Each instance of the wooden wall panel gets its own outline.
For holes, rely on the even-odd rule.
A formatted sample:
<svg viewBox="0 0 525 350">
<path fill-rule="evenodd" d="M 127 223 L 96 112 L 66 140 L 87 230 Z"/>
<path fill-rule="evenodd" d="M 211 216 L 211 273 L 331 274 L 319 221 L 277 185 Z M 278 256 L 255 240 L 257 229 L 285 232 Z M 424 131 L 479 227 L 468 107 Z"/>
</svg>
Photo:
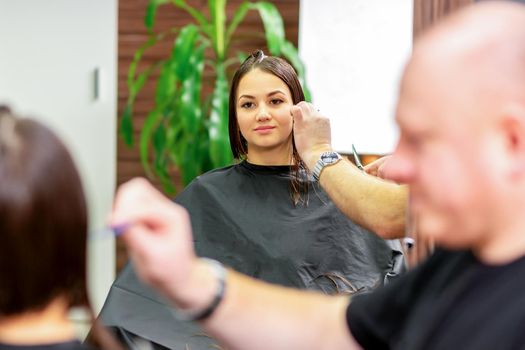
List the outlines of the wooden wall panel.
<svg viewBox="0 0 525 350">
<path fill-rule="evenodd" d="M 144 25 L 144 15 L 148 0 L 119 0 L 118 53 L 118 111 L 119 119 L 128 96 L 126 81 L 128 68 L 134 53 L 148 38 L 146 29 Z M 234 55 L 239 50 L 249 53 L 262 47 L 267 53 L 262 23 L 257 12 L 250 11 L 238 28 L 232 40 L 232 45 L 230 53 Z M 145 176 L 140 160 L 138 147 L 128 148 L 119 137 L 117 148 L 117 186 L 136 176 Z M 299 0 L 279 0 L 273 2 L 279 10 L 283 18 L 287 39 L 297 45 L 298 37 Z M 181 27 L 193 22 L 192 18 L 183 11 L 167 4 L 159 8 L 156 20 L 155 28 L 156 32 L 164 31 L 173 26 Z M 154 79 L 147 83 L 137 98 L 134 109 L 135 142 L 137 142 L 141 126 L 143 125 L 147 111 L 153 107 L 154 94 L 155 88 Z M 144 53 L 144 64 L 139 67 L 139 71 L 156 59 L 167 57 L 171 49 L 171 42 L 167 40 Z M 118 241 L 117 246 L 117 271 L 122 268 L 127 258 L 123 245 Z M 228 0 L 227 15 L 230 20 L 236 8 L 241 4 L 244 0 Z M 188 0 L 190 5 L 200 10 L 206 9 L 208 0 Z M 176 172 L 174 176 L 180 188 L 182 188 L 179 177 Z M 206 52 L 207 56 L 211 56 L 211 52 Z M 158 183 L 153 183 L 159 187 Z"/>
</svg>

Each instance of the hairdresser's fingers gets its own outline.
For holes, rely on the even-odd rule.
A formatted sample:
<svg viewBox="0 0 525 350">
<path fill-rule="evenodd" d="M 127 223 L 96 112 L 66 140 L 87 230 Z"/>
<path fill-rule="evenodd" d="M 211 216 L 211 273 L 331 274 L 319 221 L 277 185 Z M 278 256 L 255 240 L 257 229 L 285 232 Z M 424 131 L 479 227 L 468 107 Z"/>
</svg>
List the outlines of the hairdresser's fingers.
<svg viewBox="0 0 525 350">
<path fill-rule="evenodd" d="M 158 191 L 146 180 L 142 178 L 135 178 L 120 186 L 118 190 L 115 198 L 113 211 L 110 219 L 112 224 L 133 223 L 145 222 L 149 224 L 153 221 L 157 220 L 159 216 L 162 217 L 162 213 L 168 209 L 167 203 L 172 203 Z M 160 213 L 156 212 L 160 209 Z"/>
<path fill-rule="evenodd" d="M 306 118 L 307 120 L 313 117 L 317 113 L 318 115 L 318 111 L 313 105 L 313 104 L 303 101 L 301 101 L 296 105 L 292 107 L 292 115 L 296 116 L 302 119 Z"/>
<path fill-rule="evenodd" d="M 377 167 L 373 166 L 370 166 L 371 164 L 364 166 L 363 170 L 368 174 L 372 176 L 376 176 L 377 178 L 378 174 L 377 171 Z"/>
<path fill-rule="evenodd" d="M 113 223 L 127 223 L 131 225 L 122 236 L 140 276 L 147 282 L 161 288 L 166 285 L 183 285 L 187 279 L 196 258 L 194 253 L 190 219 L 186 210 L 167 199 L 144 179 L 136 179 L 122 185 L 117 193 L 112 219 Z"/>
<path fill-rule="evenodd" d="M 382 163 L 384 164 L 380 164 L 377 170 L 377 177 L 388 180 L 390 180 L 387 169 L 387 165 L 388 163 L 386 161 Z"/>
<path fill-rule="evenodd" d="M 378 159 L 364 167 L 364 170 L 369 174 L 383 179 L 392 181 L 392 176 L 391 165 L 392 155 L 388 155 Z"/>
<path fill-rule="evenodd" d="M 293 106 L 292 107 L 292 115 L 296 116 L 300 118 L 305 118 L 303 117 L 309 118 L 315 110 L 315 109 L 312 104 L 304 101 L 302 101 L 297 104 Z"/>
<path fill-rule="evenodd" d="M 190 277 L 191 272 L 196 260 L 191 241 L 181 240 L 175 234 L 159 235 L 158 233 L 152 234 L 149 228 L 142 226 L 134 226 L 122 237 L 128 248 L 129 255 L 133 262 L 139 276 L 146 282 L 154 286 L 165 290 L 167 285 L 181 290 Z"/>
<path fill-rule="evenodd" d="M 371 175 L 380 177 L 382 173 L 382 168 L 389 156 L 385 156 L 387 157 L 382 157 L 368 164 L 364 167 L 364 171 L 369 174 Z"/>
<path fill-rule="evenodd" d="M 392 177 L 388 174 L 390 174 L 389 171 L 392 157 L 393 156 L 389 155 L 383 157 L 379 159 L 380 161 L 377 168 L 377 176 L 383 179 L 390 180 Z"/>
<path fill-rule="evenodd" d="M 301 108 L 296 105 L 293 105 L 291 108 L 291 114 L 294 120 L 294 124 L 296 122 L 302 122 L 303 115 L 302 114 Z"/>
<path fill-rule="evenodd" d="M 306 164 L 308 168 L 313 169 L 315 163 L 319 157 L 320 153 L 332 150 L 331 143 L 331 132 L 329 119 L 321 114 L 312 104 L 305 102 L 301 102 L 295 106 L 291 110 L 294 117 L 294 140 L 298 153 Z"/>
<path fill-rule="evenodd" d="M 163 195 L 152 186 L 149 182 L 144 179 L 136 178 L 122 185 L 117 192 L 111 220 L 112 225 L 120 225 L 124 224 L 134 226 L 142 226 L 148 229 L 148 232 L 153 235 L 152 239 L 157 238 L 155 235 L 172 235 L 177 233 L 185 238 L 191 234 L 191 230 L 188 225 L 189 219 L 185 209 L 174 203 Z"/>
</svg>

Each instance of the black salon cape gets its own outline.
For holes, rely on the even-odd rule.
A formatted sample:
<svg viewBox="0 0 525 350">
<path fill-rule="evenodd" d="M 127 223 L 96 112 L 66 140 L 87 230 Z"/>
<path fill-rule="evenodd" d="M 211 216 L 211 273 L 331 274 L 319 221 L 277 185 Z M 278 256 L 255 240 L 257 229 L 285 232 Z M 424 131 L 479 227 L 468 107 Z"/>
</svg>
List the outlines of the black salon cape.
<svg viewBox="0 0 525 350">
<path fill-rule="evenodd" d="M 334 205 L 317 183 L 309 181 L 308 195 L 303 197 L 309 203 L 294 205 L 290 195 L 290 166 L 259 166 L 245 162 L 212 171 L 197 178 L 176 198 L 176 202 L 186 207 L 191 217 L 197 255 L 214 258 L 240 272 L 272 283 L 304 289 L 320 290 L 326 293 L 346 292 L 350 293 L 366 291 L 383 284 L 387 279 L 400 273 L 404 268 L 401 247 L 397 241 L 385 241 L 347 219 Z M 173 310 L 165 300 L 138 280 L 129 263 L 114 282 L 101 313 L 101 320 L 106 326 L 111 327 L 132 349 L 133 339 L 137 336 L 172 349 L 186 349 L 186 343 L 192 349 L 210 349 L 214 341 L 206 337 L 197 325 L 176 320 L 173 315 Z"/>
</svg>

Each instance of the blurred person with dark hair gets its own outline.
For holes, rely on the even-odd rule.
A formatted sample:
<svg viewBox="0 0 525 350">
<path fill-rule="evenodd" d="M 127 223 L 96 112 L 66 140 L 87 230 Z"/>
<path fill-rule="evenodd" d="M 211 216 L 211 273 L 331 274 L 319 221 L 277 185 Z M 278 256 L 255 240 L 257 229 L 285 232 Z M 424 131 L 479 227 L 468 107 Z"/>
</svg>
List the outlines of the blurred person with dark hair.
<svg viewBox="0 0 525 350">
<path fill-rule="evenodd" d="M 37 121 L 14 116 L 7 107 L 0 107 L 0 349 L 85 349 L 76 338 L 72 322 L 68 318 L 68 312 L 73 307 L 86 307 L 93 319 L 86 287 L 87 208 L 80 178 L 70 154 L 54 133 Z M 121 349 L 120 345 L 97 324 L 95 328 L 95 337 L 103 349 Z"/>
</svg>

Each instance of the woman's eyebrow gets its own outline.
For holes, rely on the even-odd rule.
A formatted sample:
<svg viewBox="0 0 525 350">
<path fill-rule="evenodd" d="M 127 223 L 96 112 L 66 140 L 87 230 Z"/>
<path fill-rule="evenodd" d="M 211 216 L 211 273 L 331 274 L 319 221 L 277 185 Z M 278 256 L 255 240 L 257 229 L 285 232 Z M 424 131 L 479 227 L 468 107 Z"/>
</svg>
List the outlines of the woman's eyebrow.
<svg viewBox="0 0 525 350">
<path fill-rule="evenodd" d="M 274 90 L 267 94 L 267 96 L 272 96 L 278 94 L 286 94 L 281 90 Z M 238 100 L 242 99 L 243 98 L 255 99 L 255 97 L 251 95 L 248 95 L 244 94 L 240 96 L 239 96 Z"/>
<path fill-rule="evenodd" d="M 282 91 L 280 90 L 275 90 L 271 92 L 267 95 L 269 96 L 272 96 L 276 94 L 284 94 L 282 95 L 286 94 Z"/>
<path fill-rule="evenodd" d="M 241 95 L 238 99 L 240 100 L 242 98 L 249 98 L 253 99 L 256 97 L 249 95 Z"/>
</svg>

